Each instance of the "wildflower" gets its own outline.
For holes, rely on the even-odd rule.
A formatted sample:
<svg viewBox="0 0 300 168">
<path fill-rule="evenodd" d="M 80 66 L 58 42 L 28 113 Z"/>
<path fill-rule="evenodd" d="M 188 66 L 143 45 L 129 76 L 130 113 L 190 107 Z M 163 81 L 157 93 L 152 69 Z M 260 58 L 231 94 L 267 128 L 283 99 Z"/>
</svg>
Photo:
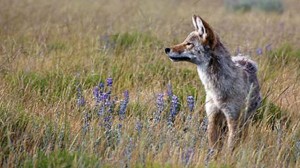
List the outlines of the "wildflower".
<svg viewBox="0 0 300 168">
<path fill-rule="evenodd" d="M 100 96 L 99 91 L 99 87 L 96 86 L 93 91 L 93 94 L 96 101 L 98 104 L 100 101 Z"/>
<path fill-rule="evenodd" d="M 98 110 L 98 116 L 103 116 L 105 112 L 105 104 L 107 100 L 107 95 L 108 94 L 104 93 L 103 94 L 99 96 L 99 102 L 103 102 L 100 104 L 100 106 Z"/>
<path fill-rule="evenodd" d="M 98 93 L 99 97 L 98 95 L 99 98 L 99 102 L 100 101 L 102 94 L 103 96 L 104 88 L 104 83 L 102 82 L 100 82 L 98 86 L 99 90 L 99 95 Z"/>
<path fill-rule="evenodd" d="M 118 124 L 117 127 L 117 129 L 121 129 L 122 128 L 122 124 Z"/>
<path fill-rule="evenodd" d="M 139 121 L 137 121 L 135 127 L 135 128 L 138 132 L 140 134 L 142 130 L 143 126 L 141 122 Z"/>
<path fill-rule="evenodd" d="M 129 93 L 127 89 L 124 93 L 125 102 L 129 103 L 127 102 L 129 102 Z"/>
<path fill-rule="evenodd" d="M 113 79 L 111 78 L 107 78 L 106 82 L 108 87 L 112 87 L 113 81 Z"/>
<path fill-rule="evenodd" d="M 132 139 L 133 138 L 130 138 L 128 143 L 125 149 L 124 154 L 124 155 L 126 159 L 126 166 L 124 167 L 128 167 L 128 165 L 130 162 L 132 154 L 132 152 L 134 148 L 134 143 Z"/>
<path fill-rule="evenodd" d="M 78 86 L 77 91 L 77 105 L 80 106 L 84 106 L 85 104 L 85 100 L 82 94 L 81 88 Z"/>
<path fill-rule="evenodd" d="M 176 115 L 178 111 L 177 112 L 178 108 L 177 110 L 179 102 L 178 101 L 178 97 L 175 95 L 173 95 L 172 97 L 171 112 L 170 110 L 171 114 L 172 115 Z"/>
<path fill-rule="evenodd" d="M 164 105 L 164 99 L 163 101 L 164 95 L 162 94 L 158 94 L 156 102 L 156 105 L 158 109 L 158 111 L 163 111 Z"/>
<path fill-rule="evenodd" d="M 257 48 L 256 51 L 257 56 L 258 55 L 262 55 L 263 53 L 263 52 L 262 48 Z"/>
<path fill-rule="evenodd" d="M 103 91 L 104 87 L 104 83 L 102 81 L 101 83 L 100 81 L 99 86 L 100 91 Z"/>
<path fill-rule="evenodd" d="M 103 93 L 100 98 L 101 103 L 102 102 L 101 106 L 102 106 L 105 107 L 103 106 L 108 107 L 110 103 L 110 95 L 107 93 Z"/>
<path fill-rule="evenodd" d="M 116 138 L 117 142 L 115 143 L 118 144 L 121 142 L 122 138 L 122 124 L 119 123 L 119 125 L 118 123 L 115 129 L 117 133 Z"/>
<path fill-rule="evenodd" d="M 118 123 L 120 124 L 117 124 L 116 130 L 117 134 L 116 140 L 117 138 L 117 143 L 118 145 L 121 141 L 122 133 L 121 135 L 122 124 Z"/>
<path fill-rule="evenodd" d="M 101 101 L 105 103 L 107 100 L 108 102 L 109 95 L 107 93 L 103 93 L 100 98 Z"/>
<path fill-rule="evenodd" d="M 111 115 L 113 112 L 115 107 L 115 103 L 117 100 L 116 96 L 115 99 L 111 101 L 108 102 L 107 105 L 109 108 L 108 107 L 108 111 Z"/>
<path fill-rule="evenodd" d="M 112 117 L 109 113 L 108 115 L 104 117 L 104 126 L 106 130 L 110 130 L 112 126 Z"/>
<path fill-rule="evenodd" d="M 163 112 L 164 106 L 164 99 L 163 101 L 164 95 L 162 94 L 158 94 L 156 101 L 157 110 L 154 115 L 154 120 L 155 122 L 159 122 L 160 121 L 160 117 L 162 110 Z"/>
<path fill-rule="evenodd" d="M 187 99 L 188 106 L 191 113 L 194 109 L 194 97 L 192 96 L 188 96 Z"/>
<path fill-rule="evenodd" d="M 194 152 L 193 148 L 189 147 L 191 148 L 186 149 L 182 155 L 182 159 L 184 164 L 187 165 L 189 164 L 191 159 L 192 159 Z"/>
<path fill-rule="evenodd" d="M 124 93 L 124 100 L 121 101 L 120 110 L 119 112 L 120 120 L 123 120 L 125 118 L 125 114 L 128 102 L 129 102 L 129 93 L 130 92 L 126 91 Z"/>
<path fill-rule="evenodd" d="M 173 95 L 172 98 L 170 110 L 170 114 L 168 122 L 170 123 L 168 124 L 172 124 L 174 120 L 176 115 L 177 115 L 178 111 L 178 104 L 179 106 L 178 97 L 175 95 Z"/>
<path fill-rule="evenodd" d="M 84 106 L 85 104 L 85 100 L 83 96 L 80 96 L 77 100 L 78 107 L 79 106 Z"/>
<path fill-rule="evenodd" d="M 105 106 L 102 102 L 98 110 L 98 111 L 97 115 L 98 113 L 98 116 L 103 116 L 105 112 Z"/>
</svg>

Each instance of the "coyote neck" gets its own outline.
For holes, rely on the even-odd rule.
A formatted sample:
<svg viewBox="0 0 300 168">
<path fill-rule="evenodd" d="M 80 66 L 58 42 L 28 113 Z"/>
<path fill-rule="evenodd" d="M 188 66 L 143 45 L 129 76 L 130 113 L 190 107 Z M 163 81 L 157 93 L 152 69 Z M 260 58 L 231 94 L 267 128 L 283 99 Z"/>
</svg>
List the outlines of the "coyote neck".
<svg viewBox="0 0 300 168">
<path fill-rule="evenodd" d="M 220 93 L 228 92 L 228 85 L 234 86 L 233 85 L 238 76 L 240 71 L 236 70 L 237 68 L 234 64 L 228 51 L 221 42 L 218 42 L 215 48 L 211 53 L 211 58 L 209 62 L 208 62 L 204 65 L 198 65 L 197 68 L 199 77 L 205 88 L 206 92 L 213 92 L 218 95 L 218 93 L 222 94 Z"/>
</svg>

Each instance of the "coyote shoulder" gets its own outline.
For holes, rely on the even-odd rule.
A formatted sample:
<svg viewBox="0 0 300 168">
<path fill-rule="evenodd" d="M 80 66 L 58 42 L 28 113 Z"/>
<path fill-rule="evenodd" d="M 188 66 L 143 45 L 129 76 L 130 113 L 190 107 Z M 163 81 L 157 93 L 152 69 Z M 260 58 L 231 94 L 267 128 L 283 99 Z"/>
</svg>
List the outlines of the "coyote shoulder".
<svg viewBox="0 0 300 168">
<path fill-rule="evenodd" d="M 257 77 L 257 64 L 246 56 L 238 56 L 232 57 L 217 35 L 213 30 L 209 24 L 200 17 L 193 15 L 192 20 L 195 30 L 191 32 L 183 42 L 174 46 L 169 48 L 165 48 L 165 52 L 172 61 L 186 61 L 195 64 L 201 81 L 204 86 L 206 93 L 206 101 L 205 108 L 208 119 L 208 135 L 209 145 L 211 149 L 217 148 L 217 142 L 220 137 L 219 133 L 221 123 L 226 120 L 228 131 L 228 145 L 229 149 L 233 149 L 239 131 L 238 130 L 240 125 L 247 125 L 248 120 L 255 112 L 260 105 L 261 101 L 260 88 Z"/>
</svg>

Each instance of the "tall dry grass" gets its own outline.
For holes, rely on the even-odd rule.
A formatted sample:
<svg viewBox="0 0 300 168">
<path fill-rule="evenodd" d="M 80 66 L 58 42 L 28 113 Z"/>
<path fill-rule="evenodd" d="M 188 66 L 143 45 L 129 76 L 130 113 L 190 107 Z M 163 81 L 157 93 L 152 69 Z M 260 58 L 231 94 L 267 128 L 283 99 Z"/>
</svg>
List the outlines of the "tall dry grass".
<svg viewBox="0 0 300 168">
<path fill-rule="evenodd" d="M 187 63 L 174 64 L 163 54 L 163 48 L 182 41 L 192 29 L 191 18 L 192 14 L 199 14 L 212 25 L 233 54 L 239 52 L 248 54 L 259 63 L 259 78 L 262 88 L 262 93 L 265 99 L 257 117 L 249 129 L 249 135 L 236 149 L 231 155 L 222 150 L 217 158 L 209 162 L 209 167 L 299 167 L 300 145 L 299 113 L 300 97 L 299 69 L 300 65 L 300 30 L 299 3 L 295 0 L 284 0 L 285 11 L 281 14 L 275 13 L 265 13 L 261 11 L 239 12 L 227 11 L 222 1 L 171 0 L 162 2 L 158 1 L 132 0 L 125 1 L 65 0 L 41 1 L 27 0 L 22 1 L 12 0 L 0 0 L 0 159 L 1 167 L 115 167 L 203 167 L 208 149 L 205 132 L 202 128 L 201 123 L 205 116 L 203 107 L 205 94 L 194 66 Z M 108 131 L 98 123 L 102 120 L 94 113 L 95 103 L 93 96 L 93 88 L 110 76 L 114 80 L 112 94 L 119 97 L 112 121 L 112 128 Z M 172 127 L 168 126 L 167 120 L 170 104 L 165 95 L 165 109 L 162 114 L 162 119 L 157 125 L 153 121 L 153 113 L 157 110 L 156 97 L 158 93 L 165 93 L 169 81 L 172 85 L 174 94 L 178 95 L 180 102 L 180 110 Z M 124 90 L 129 90 L 130 99 L 124 120 L 119 120 L 117 113 Z M 185 99 L 190 95 L 196 97 L 196 111 L 189 113 Z M 79 85 L 86 102 L 84 107 L 77 107 L 77 89 Z M 85 114 L 89 114 L 89 130 L 84 134 Z M 258 55 L 256 50 L 264 52 Z M 190 113 L 192 119 L 186 119 Z"/>
</svg>

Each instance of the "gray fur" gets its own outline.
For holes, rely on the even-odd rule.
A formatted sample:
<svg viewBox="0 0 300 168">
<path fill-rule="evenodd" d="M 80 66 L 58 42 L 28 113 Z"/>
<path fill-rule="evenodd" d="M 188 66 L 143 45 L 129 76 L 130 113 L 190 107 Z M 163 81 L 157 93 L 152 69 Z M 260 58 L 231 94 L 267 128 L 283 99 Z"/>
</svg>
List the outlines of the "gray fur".
<svg viewBox="0 0 300 168">
<path fill-rule="evenodd" d="M 228 147 L 233 148 L 237 130 L 238 123 L 244 124 L 252 116 L 259 106 L 261 102 L 260 88 L 257 77 L 257 65 L 255 62 L 244 56 L 231 57 L 229 52 L 220 41 L 218 37 L 214 34 L 215 45 L 213 46 L 209 43 L 205 43 L 205 40 L 209 40 L 209 33 L 207 39 L 201 39 L 198 29 L 202 28 L 195 21 L 194 24 L 196 31 L 191 32 L 184 42 L 171 48 L 167 48 L 166 52 L 171 60 L 176 61 L 187 61 L 196 64 L 199 76 L 201 81 L 204 86 L 206 93 L 206 103 L 205 108 L 208 119 L 208 132 L 210 147 L 215 149 L 218 138 L 217 127 L 220 121 L 219 117 L 226 119 L 229 130 Z M 211 29 L 210 26 L 204 27 L 207 23 L 205 21 L 204 25 L 200 22 L 205 29 Z"/>
</svg>

